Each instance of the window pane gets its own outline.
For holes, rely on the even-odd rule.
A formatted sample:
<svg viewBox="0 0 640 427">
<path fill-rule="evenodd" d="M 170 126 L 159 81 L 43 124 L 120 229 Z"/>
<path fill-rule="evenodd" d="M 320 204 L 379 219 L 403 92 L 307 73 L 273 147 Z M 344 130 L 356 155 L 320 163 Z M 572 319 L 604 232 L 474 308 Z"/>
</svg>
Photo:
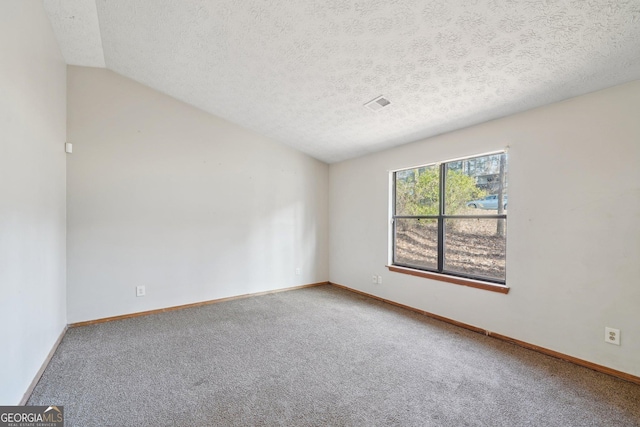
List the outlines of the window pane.
<svg viewBox="0 0 640 427">
<path fill-rule="evenodd" d="M 480 215 L 487 214 L 492 215 L 505 213 L 507 205 L 507 178 L 508 174 L 506 153 L 500 153 L 491 155 L 472 158 L 446 163 L 445 202 L 445 215 Z"/>
<path fill-rule="evenodd" d="M 396 172 L 396 198 L 395 215 L 406 216 L 438 215 L 439 211 L 439 168 L 435 165 L 416 168 Z"/>
<path fill-rule="evenodd" d="M 472 276 L 479 276 L 501 281 L 505 281 L 506 239 L 506 219 L 446 219 L 445 224 L 445 242 L 444 271 Z"/>
<path fill-rule="evenodd" d="M 395 219 L 396 232 L 396 236 L 394 260 L 394 264 L 401 264 L 434 270 L 437 269 L 437 252 L 438 230 L 438 223 L 436 219 Z"/>
</svg>

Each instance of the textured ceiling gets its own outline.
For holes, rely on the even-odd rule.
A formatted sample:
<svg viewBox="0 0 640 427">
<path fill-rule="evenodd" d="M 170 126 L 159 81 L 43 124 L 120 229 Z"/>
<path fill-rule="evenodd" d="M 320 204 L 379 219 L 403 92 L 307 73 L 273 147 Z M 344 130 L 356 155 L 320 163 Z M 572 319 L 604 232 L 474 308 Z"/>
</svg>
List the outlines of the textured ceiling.
<svg viewBox="0 0 640 427">
<path fill-rule="evenodd" d="M 330 163 L 376 151 L 640 78 L 640 0 L 187 0 L 44 0 L 67 63 L 80 65 L 103 66 L 197 107 L 268 136 Z M 382 94 L 392 103 L 376 113 L 362 105 Z"/>
<path fill-rule="evenodd" d="M 95 67 L 105 67 L 105 63 L 96 7 L 94 0 L 45 0 L 44 5 L 53 27 L 67 64 Z"/>
</svg>

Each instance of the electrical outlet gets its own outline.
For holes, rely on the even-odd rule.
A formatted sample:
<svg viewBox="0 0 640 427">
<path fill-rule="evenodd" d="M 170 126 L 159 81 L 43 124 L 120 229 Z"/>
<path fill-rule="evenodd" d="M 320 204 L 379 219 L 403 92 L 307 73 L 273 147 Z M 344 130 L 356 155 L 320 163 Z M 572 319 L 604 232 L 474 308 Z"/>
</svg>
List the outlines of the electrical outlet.
<svg viewBox="0 0 640 427">
<path fill-rule="evenodd" d="M 379 275 L 377 277 L 377 282 L 378 284 L 382 284 L 383 283 L 382 281 L 382 277 L 383 276 Z"/>
<path fill-rule="evenodd" d="M 620 345 L 620 330 L 618 329 L 613 328 L 609 327 L 605 327 L 605 342 L 616 345 Z"/>
<path fill-rule="evenodd" d="M 373 284 L 377 284 L 378 282 L 378 276 L 374 274 L 372 277 L 372 282 Z"/>
<path fill-rule="evenodd" d="M 301 275 L 301 268 L 299 267 L 298 266 L 295 270 L 295 275 Z"/>
<path fill-rule="evenodd" d="M 136 289 L 136 295 L 137 297 L 141 297 L 145 296 L 146 293 L 145 286 L 137 286 Z"/>
</svg>

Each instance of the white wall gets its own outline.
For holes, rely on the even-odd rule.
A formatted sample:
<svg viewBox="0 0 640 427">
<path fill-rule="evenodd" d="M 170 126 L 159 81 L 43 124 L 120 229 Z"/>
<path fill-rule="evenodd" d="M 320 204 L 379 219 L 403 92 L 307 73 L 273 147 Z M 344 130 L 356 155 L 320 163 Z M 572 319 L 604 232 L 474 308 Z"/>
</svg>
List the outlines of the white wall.
<svg viewBox="0 0 640 427">
<path fill-rule="evenodd" d="M 64 144 L 66 136 L 66 67 L 40 1 L 1 1 L 0 7 L 0 328 L 0 405 L 13 405 L 19 402 L 66 324 L 65 287 L 65 161 Z"/>
<path fill-rule="evenodd" d="M 297 151 L 194 108 L 107 70 L 77 67 L 68 67 L 68 140 L 74 144 L 74 152 L 68 159 L 68 313 L 69 323 L 323 281 L 328 279 L 328 166 Z M 147 297 L 135 298 L 136 285 L 146 285 Z M 302 269 L 302 275 L 295 275 L 296 266 Z"/>
<path fill-rule="evenodd" d="M 631 374 L 640 376 L 640 123 L 640 81 L 632 83 L 350 161 L 330 166 L 330 281 Z M 389 272 L 385 268 L 388 244 L 388 171 L 412 166 L 500 149 L 509 145 L 509 199 L 507 257 L 507 283 L 512 292 L 506 295 Z M 622 345 L 618 347 L 604 342 L 604 326 L 621 328 Z M 384 276 L 383 285 L 371 285 L 370 278 L 373 272 Z"/>
</svg>

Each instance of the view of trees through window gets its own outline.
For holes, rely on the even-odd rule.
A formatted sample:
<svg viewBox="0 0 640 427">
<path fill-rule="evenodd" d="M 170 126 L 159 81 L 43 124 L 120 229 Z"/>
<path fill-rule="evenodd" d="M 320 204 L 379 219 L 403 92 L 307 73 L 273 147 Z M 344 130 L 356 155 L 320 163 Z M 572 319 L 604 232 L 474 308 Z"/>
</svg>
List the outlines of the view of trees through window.
<svg viewBox="0 0 640 427">
<path fill-rule="evenodd" d="M 508 166 L 506 153 L 491 154 L 394 172 L 394 208 L 393 223 L 394 231 L 393 264 L 402 266 L 501 283 L 505 283 L 506 253 L 506 227 L 508 200 L 507 189 Z"/>
</svg>

